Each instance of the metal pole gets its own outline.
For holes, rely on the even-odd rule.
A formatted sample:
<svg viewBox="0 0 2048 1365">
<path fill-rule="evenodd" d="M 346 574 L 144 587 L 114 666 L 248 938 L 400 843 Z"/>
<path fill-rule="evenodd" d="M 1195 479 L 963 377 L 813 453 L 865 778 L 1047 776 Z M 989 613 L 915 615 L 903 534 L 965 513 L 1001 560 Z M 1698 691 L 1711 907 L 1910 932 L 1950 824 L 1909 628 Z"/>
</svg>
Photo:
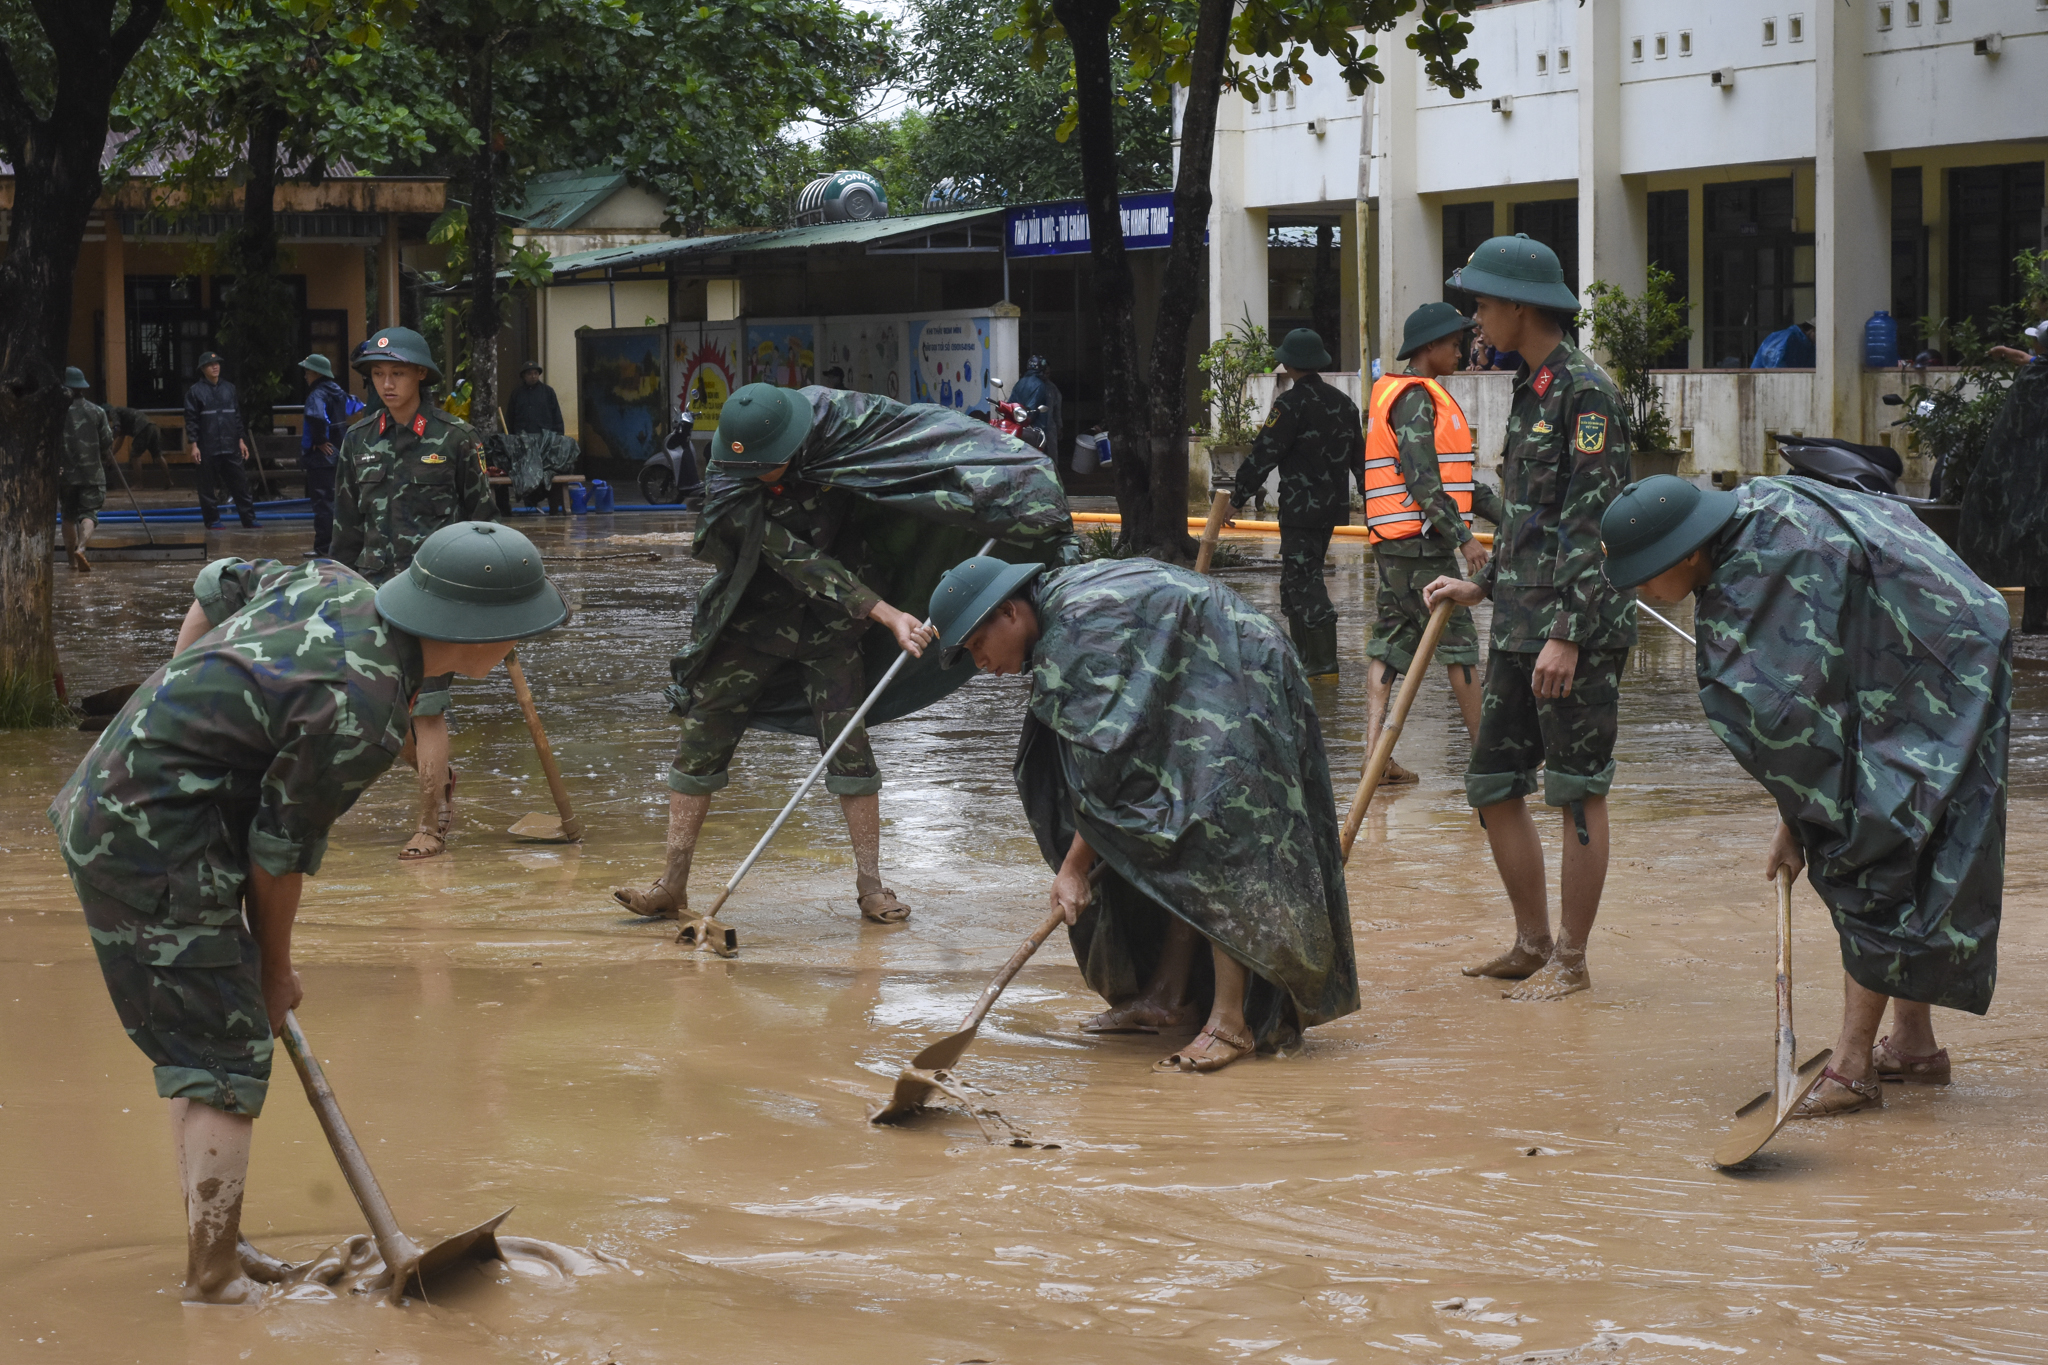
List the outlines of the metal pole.
<svg viewBox="0 0 2048 1365">
<path fill-rule="evenodd" d="M 1689 643 L 1696 645 L 1697 641 L 1693 635 L 1689 634 L 1677 626 L 1671 621 L 1638 599 L 1637 604 L 1639 608 L 1664 625 Z"/>
</svg>

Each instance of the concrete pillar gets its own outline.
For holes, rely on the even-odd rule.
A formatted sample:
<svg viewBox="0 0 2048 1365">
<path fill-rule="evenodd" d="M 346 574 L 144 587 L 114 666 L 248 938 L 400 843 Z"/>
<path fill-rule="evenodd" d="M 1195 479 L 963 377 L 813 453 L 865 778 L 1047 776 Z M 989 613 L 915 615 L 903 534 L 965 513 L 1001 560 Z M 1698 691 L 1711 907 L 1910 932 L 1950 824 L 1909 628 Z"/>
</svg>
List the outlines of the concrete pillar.
<svg viewBox="0 0 2048 1365">
<path fill-rule="evenodd" d="M 379 249 L 378 274 L 379 291 L 378 330 L 398 325 L 400 317 L 401 261 L 396 213 L 386 213 L 384 237 Z"/>
<path fill-rule="evenodd" d="M 1353 214 L 1346 217 L 1337 228 L 1334 248 L 1339 256 L 1340 294 L 1340 317 L 1339 336 L 1329 339 L 1340 369 L 1351 370 L 1369 369 L 1369 360 L 1361 362 L 1361 349 L 1359 256 L 1355 245 L 1358 235 L 1359 215 Z"/>
<path fill-rule="evenodd" d="M 1383 364 L 1391 370 L 1404 320 L 1418 306 L 1444 297 L 1441 206 L 1418 198 L 1415 107 L 1419 92 L 1421 56 L 1404 46 L 1416 23 L 1411 17 L 1377 44 L 1386 58 L 1384 83 L 1373 88 L 1379 252 L 1378 339 Z"/>
<path fill-rule="evenodd" d="M 110 205 L 104 212 L 105 236 L 102 257 L 103 299 L 103 356 L 106 402 L 116 406 L 127 406 L 127 333 L 125 315 L 125 256 L 119 209 Z"/>
<path fill-rule="evenodd" d="M 1241 99 L 1227 94 L 1219 106 L 1213 172 L 1214 199 L 1210 222 L 1208 335 L 1213 342 L 1244 322 L 1248 313 L 1252 324 L 1263 327 L 1269 324 L 1269 266 L 1267 256 L 1268 217 L 1264 209 L 1248 209 L 1244 203 L 1244 117 L 1249 105 Z"/>
<path fill-rule="evenodd" d="M 1577 13 L 1577 60 L 1579 136 L 1579 208 L 1578 277 L 1582 301 L 1588 285 L 1601 280 L 1636 295 L 1644 288 L 1647 272 L 1647 192 L 1642 177 L 1624 178 L 1620 166 L 1620 78 L 1623 68 L 1620 0 L 1586 0 Z"/>
<path fill-rule="evenodd" d="M 1889 158 L 1870 154 L 1863 35 L 1865 8 L 1823 5 L 1812 10 L 1816 44 L 1816 364 L 1813 419 L 1808 432 L 1857 441 L 1867 440 L 1862 399 L 1862 333 L 1866 319 L 1877 309 L 1889 307 L 1890 269 Z"/>
</svg>

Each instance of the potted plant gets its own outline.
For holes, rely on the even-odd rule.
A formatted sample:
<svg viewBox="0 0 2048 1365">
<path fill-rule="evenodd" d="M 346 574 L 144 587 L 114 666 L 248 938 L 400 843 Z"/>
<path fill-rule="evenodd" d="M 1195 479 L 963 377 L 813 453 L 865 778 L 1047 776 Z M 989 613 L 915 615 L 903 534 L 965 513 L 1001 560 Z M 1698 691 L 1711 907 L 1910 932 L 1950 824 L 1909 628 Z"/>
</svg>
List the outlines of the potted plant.
<svg viewBox="0 0 2048 1365">
<path fill-rule="evenodd" d="M 1648 270 L 1644 292 L 1632 298 L 1621 287 L 1597 281 L 1586 290 L 1590 303 L 1592 345 L 1605 354 L 1610 373 L 1621 392 L 1631 440 L 1632 478 L 1639 479 L 1655 473 L 1676 473 L 1682 457 L 1651 370 L 1658 360 L 1689 340 L 1693 331 L 1685 322 L 1686 302 L 1669 297 L 1675 279 L 1670 273 L 1653 266 Z"/>
<path fill-rule="evenodd" d="M 1247 454 L 1256 435 L 1251 380 L 1273 370 L 1273 351 L 1266 329 L 1251 322 L 1247 308 L 1244 319 L 1230 328 L 1204 351 L 1197 362 L 1209 381 L 1199 397 L 1214 424 L 1213 429 L 1195 428 L 1190 443 L 1190 505 L 1195 510 L 1206 513 L 1211 490 L 1232 476 Z"/>
</svg>

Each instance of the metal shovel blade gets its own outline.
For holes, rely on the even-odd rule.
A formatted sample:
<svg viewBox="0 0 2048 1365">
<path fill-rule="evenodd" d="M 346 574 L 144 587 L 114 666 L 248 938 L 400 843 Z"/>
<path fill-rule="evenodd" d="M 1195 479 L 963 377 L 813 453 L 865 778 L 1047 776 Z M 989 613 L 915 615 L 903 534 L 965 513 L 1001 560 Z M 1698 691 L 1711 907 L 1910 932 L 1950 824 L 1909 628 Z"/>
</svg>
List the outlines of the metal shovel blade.
<svg viewBox="0 0 2048 1365">
<path fill-rule="evenodd" d="M 508 829 L 508 833 L 516 838 L 529 841 L 546 842 L 577 842 L 580 836 L 566 830 L 560 817 L 537 812 L 525 816 Z"/>
<path fill-rule="evenodd" d="M 945 1073 L 957 1063 L 977 1034 L 980 1020 L 973 1025 L 935 1043 L 920 1052 L 900 1074 L 890 1100 L 870 1115 L 870 1122 L 878 1124 L 895 1123 L 918 1112 L 936 1091 L 947 1090 L 950 1079 Z"/>
<path fill-rule="evenodd" d="M 402 1278 L 394 1272 L 394 1284 L 402 1284 L 408 1289 L 417 1289 L 439 1274 L 461 1263 L 504 1259 L 495 1237 L 495 1231 L 514 1209 L 509 1206 L 505 1211 L 468 1230 L 444 1239 L 425 1249 L 403 1271 Z"/>
<path fill-rule="evenodd" d="M 1738 1165 L 1755 1155 L 1785 1123 L 1799 1104 L 1818 1083 L 1831 1056 L 1831 1048 L 1817 1055 L 1800 1068 L 1787 1095 L 1781 1096 L 1774 1090 L 1758 1096 L 1738 1110 L 1738 1120 L 1713 1151 L 1711 1160 L 1716 1167 L 1725 1168 Z"/>
</svg>

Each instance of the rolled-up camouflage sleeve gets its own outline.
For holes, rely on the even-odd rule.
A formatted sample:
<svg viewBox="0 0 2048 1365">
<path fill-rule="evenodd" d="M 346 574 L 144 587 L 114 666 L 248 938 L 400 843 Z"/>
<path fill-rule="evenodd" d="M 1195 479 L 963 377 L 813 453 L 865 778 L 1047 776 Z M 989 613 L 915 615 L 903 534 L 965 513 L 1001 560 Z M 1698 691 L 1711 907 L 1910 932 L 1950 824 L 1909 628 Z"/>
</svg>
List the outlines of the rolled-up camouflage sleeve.
<svg viewBox="0 0 2048 1365">
<path fill-rule="evenodd" d="M 1577 390 L 1569 416 L 1570 472 L 1559 516 L 1557 556 L 1552 574 L 1558 600 L 1547 638 L 1578 643 L 1590 637 L 1600 624 L 1599 607 L 1617 591 L 1606 581 L 1600 533 L 1600 518 L 1623 490 L 1630 446 L 1625 422 L 1611 396 L 1589 384 Z"/>
<path fill-rule="evenodd" d="M 1399 468 L 1410 498 L 1439 537 L 1451 545 L 1461 545 L 1472 537 L 1452 496 L 1443 488 L 1439 459 L 1435 444 L 1435 414 L 1433 401 L 1422 385 L 1412 385 L 1396 399 L 1387 417 L 1395 432 Z"/>
<path fill-rule="evenodd" d="M 328 733 L 300 735 L 280 749 L 263 777 L 258 809 L 247 834 L 250 859 L 273 876 L 317 873 L 324 857 L 329 829 L 368 787 L 391 766 L 394 757 L 389 750 L 358 737 Z"/>
<path fill-rule="evenodd" d="M 771 517 L 767 519 L 759 561 L 806 595 L 835 605 L 853 619 L 865 618 L 881 599 L 841 562 L 822 552 Z"/>
<path fill-rule="evenodd" d="M 296 571 L 296 566 L 288 566 L 273 560 L 250 561 L 234 557 L 227 557 L 213 561 L 204 567 L 194 581 L 194 599 L 206 614 L 210 625 L 217 626 L 239 611 L 264 588 L 266 581 L 279 574 L 289 574 Z"/>
</svg>

